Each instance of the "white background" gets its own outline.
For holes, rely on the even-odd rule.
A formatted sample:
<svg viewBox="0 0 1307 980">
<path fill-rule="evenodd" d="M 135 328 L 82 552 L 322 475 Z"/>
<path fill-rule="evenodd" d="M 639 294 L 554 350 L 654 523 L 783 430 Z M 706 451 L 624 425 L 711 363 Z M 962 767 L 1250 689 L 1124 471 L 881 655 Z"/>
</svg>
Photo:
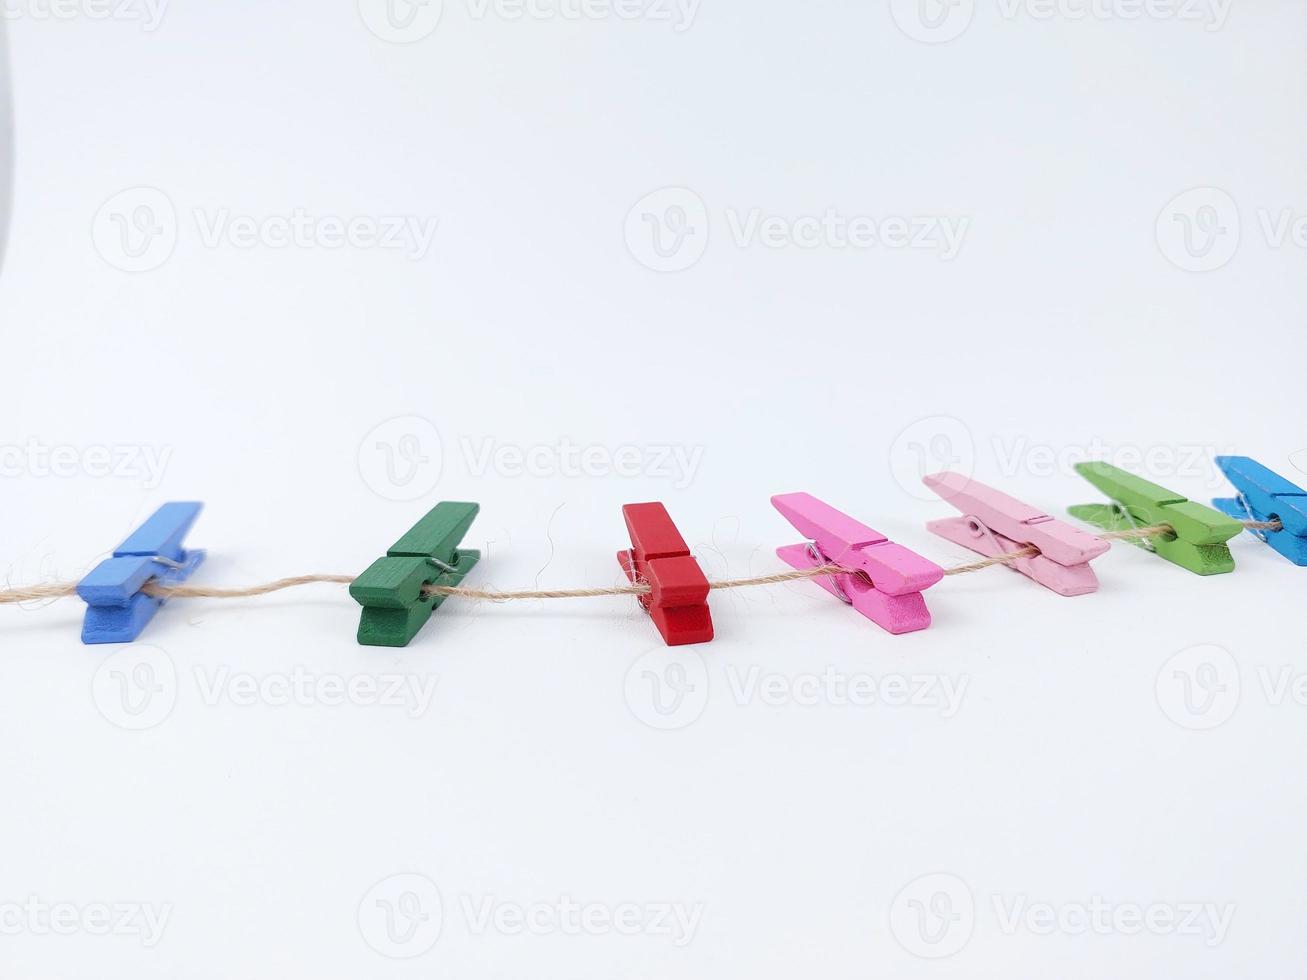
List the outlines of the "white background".
<svg viewBox="0 0 1307 980">
<path fill-rule="evenodd" d="M 621 19 L 601 6 L 515 8 L 453 0 L 438 8 L 242 2 L 60 8 L 19 0 L 7 5 L 16 132 L 15 206 L 0 294 L 5 372 L 0 391 L 0 564 L 13 584 L 78 578 L 164 500 L 207 501 L 190 542 L 211 552 L 196 581 L 237 586 L 293 573 L 361 571 L 437 500 L 478 500 L 484 509 L 467 543 L 490 552 L 468 584 L 514 587 L 614 584 L 624 502 L 663 499 L 712 578 L 777 571 L 773 548 L 799 538 L 769 505 L 770 494 L 804 488 L 945 566 L 968 558 L 923 526 L 954 511 L 918 486 L 920 473 L 954 465 L 1052 512 L 1099 497 L 1070 465 L 1105 457 L 1200 501 L 1224 490 L 1209 457 L 1236 451 L 1307 482 L 1301 390 L 1305 251 L 1285 221 L 1303 216 L 1305 9 L 1293 0 L 935 4 L 709 0 Z M 1098 559 L 1099 593 L 1065 600 L 1004 569 L 946 580 L 928 594 L 934 626 L 894 638 L 809 583 L 713 595 L 715 641 L 670 653 L 632 601 L 448 603 L 405 651 L 356 646 L 358 608 L 338 586 L 245 601 L 174 601 L 131 648 L 83 647 L 78 600 L 0 610 L 0 970 L 6 977 L 660 977 L 1287 976 L 1303 970 L 1302 754 L 1305 712 L 1291 684 L 1307 666 L 1297 619 L 1304 573 L 1247 534 L 1233 542 L 1237 573 L 1205 579 L 1125 545 Z M 167 915 L 161 935 L 100 923 L 100 903 Z M 965 228 L 958 250 L 898 241 L 894 217 L 916 228 Z M 383 249 L 366 232 L 396 217 L 435 236 Z M 1190 902 L 1233 913 L 1225 929 L 1186 920 Z M 566 900 L 589 909 L 580 935 L 557 910 Z M 926 704 L 898 703 L 898 684 L 929 685 Z M 279 682 L 300 677 L 309 703 L 286 702 Z M 359 685 L 404 683 L 400 706 Z M 849 224 L 877 234 L 875 244 L 840 245 Z M 298 212 L 313 219 L 289 245 L 280 233 Z M 810 680 L 851 680 L 866 701 Z M 1106 927 L 1078 914 L 1107 907 Z"/>
</svg>

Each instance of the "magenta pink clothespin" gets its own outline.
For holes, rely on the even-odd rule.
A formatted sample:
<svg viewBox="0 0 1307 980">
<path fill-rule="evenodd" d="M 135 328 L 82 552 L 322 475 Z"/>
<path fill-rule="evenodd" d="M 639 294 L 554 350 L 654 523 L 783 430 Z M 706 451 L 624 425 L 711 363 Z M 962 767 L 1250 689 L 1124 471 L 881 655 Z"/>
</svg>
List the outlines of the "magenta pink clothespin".
<svg viewBox="0 0 1307 980">
<path fill-rule="evenodd" d="M 1098 581 L 1088 562 L 1110 549 L 1109 542 L 1056 519 L 1016 499 L 957 473 L 944 472 L 924 477 L 923 482 L 967 516 L 931 521 L 926 526 L 935 534 L 987 557 L 997 557 L 1031 546 L 1039 548 L 1039 554 L 1017 558 L 1005 564 L 1064 597 L 1085 594 L 1097 591 Z"/>
<path fill-rule="evenodd" d="M 884 536 L 804 492 L 772 496 L 773 506 L 811 542 L 777 548 L 778 558 L 797 570 L 835 563 L 854 572 L 816 578 L 818 584 L 894 635 L 927 628 L 932 621 L 921 591 L 939 582 L 945 572 L 940 566 L 889 540 Z"/>
</svg>

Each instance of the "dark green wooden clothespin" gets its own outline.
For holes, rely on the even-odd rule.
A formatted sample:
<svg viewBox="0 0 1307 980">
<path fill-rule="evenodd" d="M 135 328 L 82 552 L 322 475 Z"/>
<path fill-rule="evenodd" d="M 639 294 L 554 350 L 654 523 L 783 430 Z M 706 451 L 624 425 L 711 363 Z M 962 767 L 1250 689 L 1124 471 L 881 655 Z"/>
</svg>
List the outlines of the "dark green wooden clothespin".
<svg viewBox="0 0 1307 980">
<path fill-rule="evenodd" d="M 1226 542 L 1245 530 L 1242 523 L 1228 516 L 1104 462 L 1086 462 L 1075 465 L 1075 469 L 1111 499 L 1113 503 L 1071 506 L 1068 513 L 1091 524 L 1112 531 L 1148 526 L 1169 525 L 1175 533 L 1135 539 L 1135 543 L 1182 567 L 1201 575 L 1209 575 L 1234 571 L 1235 564 Z"/>
<path fill-rule="evenodd" d="M 358 642 L 365 645 L 405 647 L 447 597 L 423 593 L 426 586 L 457 586 L 480 559 L 480 551 L 458 548 L 479 511 L 478 503 L 442 502 L 430 511 L 388 550 L 387 556 L 377 560 L 350 585 L 350 595 L 363 606 L 358 633 Z"/>
</svg>

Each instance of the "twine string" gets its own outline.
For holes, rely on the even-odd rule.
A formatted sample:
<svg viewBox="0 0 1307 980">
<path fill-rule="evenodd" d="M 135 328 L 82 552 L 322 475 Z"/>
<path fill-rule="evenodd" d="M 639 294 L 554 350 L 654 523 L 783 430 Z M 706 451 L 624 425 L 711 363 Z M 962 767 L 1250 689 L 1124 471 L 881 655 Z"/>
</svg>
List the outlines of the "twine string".
<svg viewBox="0 0 1307 980">
<path fill-rule="evenodd" d="M 1028 545 L 1014 551 L 997 556 L 982 559 L 948 569 L 944 574 L 949 575 L 964 574 L 982 570 L 996 565 L 1007 564 L 1017 559 L 1040 555 L 1039 547 Z M 1101 539 L 1112 541 L 1119 540 L 1140 540 L 1173 533 L 1173 529 L 1168 525 L 1158 525 L 1147 527 L 1136 527 L 1122 530 L 1103 532 L 1095 535 Z"/>
<path fill-rule="evenodd" d="M 1135 519 L 1127 507 L 1116 501 L 1112 501 L 1110 506 L 1115 516 L 1127 522 L 1132 530 L 1140 530 L 1141 526 Z M 1156 547 L 1151 540 L 1151 536 L 1137 536 L 1136 542 L 1150 552 L 1155 553 Z"/>
<path fill-rule="evenodd" d="M 838 574 L 831 574 L 830 579 L 830 585 L 833 592 L 845 605 L 852 605 L 852 600 L 843 586 Z M 811 541 L 807 543 L 807 552 L 818 566 L 825 566 L 831 564 L 821 550 L 815 541 Z"/>
<path fill-rule="evenodd" d="M 140 589 L 145 594 L 158 599 L 189 598 L 231 599 L 255 597 L 314 584 L 351 584 L 356 577 L 351 575 L 311 574 L 279 579 L 253 586 L 230 588 L 199 585 L 163 586 L 153 579 Z M 600 588 L 507 591 L 456 586 L 425 586 L 423 596 L 444 596 L 496 602 L 537 599 L 576 599 L 648 595 L 652 590 L 648 583 L 639 582 L 628 585 Z M 813 567 L 754 577 L 709 582 L 710 589 L 719 590 L 767 586 L 827 576 L 838 582 L 837 576 L 861 573 L 824 560 L 822 564 Z M 76 594 L 77 582 L 59 582 L 0 590 L 0 605 L 56 599 Z M 1026 546 L 1015 551 L 949 568 L 943 573 L 949 576 L 972 573 L 1041 553 L 1035 546 Z M 1174 533 L 1173 527 L 1163 524 L 1100 533 L 1098 537 L 1109 541 L 1149 539 Z M 1275 532 L 1283 529 L 1280 521 L 1241 521 L 1247 530 Z M 161 564 L 173 564 L 163 558 Z"/>
<path fill-rule="evenodd" d="M 1248 520 L 1244 523 L 1258 538 L 1264 542 L 1268 542 L 1268 530 L 1255 526 L 1261 523 L 1275 523 L 1273 522 L 1257 522 L 1246 496 L 1241 490 L 1237 495 L 1236 499 L 1239 505 L 1244 511 Z"/>
</svg>

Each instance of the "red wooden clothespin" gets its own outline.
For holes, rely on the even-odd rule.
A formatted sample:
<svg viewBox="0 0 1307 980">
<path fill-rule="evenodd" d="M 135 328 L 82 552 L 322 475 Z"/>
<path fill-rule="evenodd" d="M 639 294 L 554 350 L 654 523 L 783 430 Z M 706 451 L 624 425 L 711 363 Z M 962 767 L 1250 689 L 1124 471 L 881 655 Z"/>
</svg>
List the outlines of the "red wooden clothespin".
<svg viewBox="0 0 1307 980">
<path fill-rule="evenodd" d="M 632 549 L 618 552 L 617 558 L 628 578 L 634 583 L 650 584 L 651 592 L 638 597 L 640 604 L 650 615 L 667 645 L 673 646 L 709 642 L 714 634 L 707 598 L 710 588 L 708 581 L 661 502 L 624 505 L 623 513 L 632 543 Z"/>
</svg>

